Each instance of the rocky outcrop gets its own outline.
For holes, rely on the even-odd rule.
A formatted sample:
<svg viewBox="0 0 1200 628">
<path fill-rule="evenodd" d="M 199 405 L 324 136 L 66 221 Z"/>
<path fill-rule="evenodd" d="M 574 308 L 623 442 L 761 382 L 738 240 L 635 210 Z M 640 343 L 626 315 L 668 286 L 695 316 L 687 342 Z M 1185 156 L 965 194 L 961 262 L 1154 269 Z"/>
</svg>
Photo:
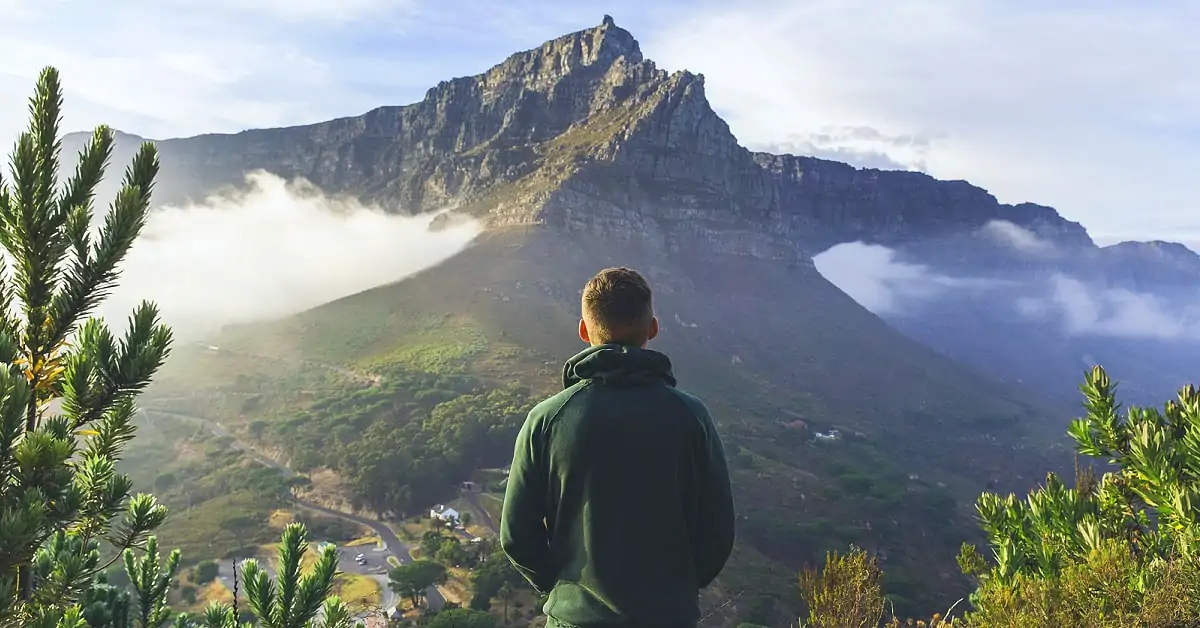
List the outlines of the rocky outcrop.
<svg viewBox="0 0 1200 628">
<path fill-rule="evenodd" d="M 822 248 L 841 242 L 857 240 L 895 245 L 918 239 L 934 238 L 976 230 L 993 221 L 1011 222 L 1055 243 L 1072 247 L 1092 247 L 1093 243 L 1081 224 L 1065 220 L 1053 208 L 1027 203 L 1014 206 L 1002 204 L 987 191 L 963 181 L 941 181 L 919 172 L 861 169 L 842 163 L 811 157 L 755 153 L 755 161 L 771 174 L 777 186 L 778 211 L 785 214 L 802 216 L 820 226 L 820 232 L 813 235 L 813 245 Z"/>
<path fill-rule="evenodd" d="M 669 74 L 644 57 L 635 38 L 606 15 L 600 25 L 546 42 L 536 49 L 517 53 L 482 74 L 441 82 L 414 105 L 381 107 L 362 115 L 302 126 L 158 141 L 163 163 L 158 199 L 169 202 L 198 197 L 224 185 L 240 185 L 246 172 L 260 168 L 286 178 L 304 177 L 328 192 L 352 194 L 391 211 L 418 212 L 457 206 L 496 227 L 536 224 L 627 239 L 637 238 L 680 252 L 738 254 L 807 262 L 811 255 L 839 242 L 857 240 L 895 245 L 972 233 L 993 221 L 1008 221 L 1059 246 L 1096 249 L 1082 226 L 1064 219 L 1052 208 L 1032 204 L 1004 205 L 984 190 L 963 181 L 939 181 L 922 173 L 863 169 L 810 157 L 753 153 L 742 147 L 706 99 L 703 76 L 684 71 Z"/>
<path fill-rule="evenodd" d="M 1183 288 L 1184 294 L 1189 296 L 1194 293 L 1197 280 L 1200 276 L 1200 256 L 1186 246 L 1175 242 L 1152 241 L 1148 242 L 1124 242 L 1100 248 L 1096 256 L 1096 269 L 1109 286 L 1125 287 L 1145 291 L 1160 292 Z"/>
</svg>

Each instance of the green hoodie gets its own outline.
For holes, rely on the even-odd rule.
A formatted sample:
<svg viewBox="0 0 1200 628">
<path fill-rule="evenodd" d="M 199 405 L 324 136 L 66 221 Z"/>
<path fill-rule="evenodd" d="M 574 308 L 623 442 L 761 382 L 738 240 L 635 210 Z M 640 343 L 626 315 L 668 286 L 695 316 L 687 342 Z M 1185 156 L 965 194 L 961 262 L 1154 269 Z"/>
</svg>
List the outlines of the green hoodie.
<svg viewBox="0 0 1200 628">
<path fill-rule="evenodd" d="M 722 444 L 708 411 L 698 399 L 677 389 L 668 357 L 655 351 L 613 344 L 590 347 L 567 361 L 563 375 L 564 390 L 533 408 L 517 438 L 502 515 L 500 543 L 515 567 L 540 593 L 550 593 L 544 608 L 552 626 L 676 628 L 695 626 L 699 618 L 698 593 L 717 576 L 730 555 L 734 539 L 734 508 Z"/>
</svg>

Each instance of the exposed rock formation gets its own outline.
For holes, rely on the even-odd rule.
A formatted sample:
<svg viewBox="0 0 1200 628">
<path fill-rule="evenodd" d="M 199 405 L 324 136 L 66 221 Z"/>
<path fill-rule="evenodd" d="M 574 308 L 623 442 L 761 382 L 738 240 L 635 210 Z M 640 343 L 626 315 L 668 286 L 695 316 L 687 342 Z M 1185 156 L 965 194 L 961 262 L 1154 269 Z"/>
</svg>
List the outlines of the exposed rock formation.
<svg viewBox="0 0 1200 628">
<path fill-rule="evenodd" d="M 897 244 L 921 236 L 973 230 L 995 219 L 1008 220 L 1059 241 L 1091 246 L 1084 229 L 1043 206 L 1002 206 L 987 192 L 962 181 L 942 182 L 918 173 L 859 170 L 840 163 L 805 157 L 754 154 L 742 147 L 705 98 L 703 77 L 686 71 L 668 74 L 643 57 L 636 39 L 606 16 L 599 26 L 554 39 L 535 49 L 515 54 L 481 75 L 441 82 L 414 105 L 381 107 L 362 115 L 302 126 L 158 141 L 164 163 L 159 200 L 177 201 L 241 182 L 245 172 L 260 168 L 287 178 L 304 177 L 329 192 L 353 194 L 393 211 L 419 212 L 456 205 L 485 217 L 492 225 L 549 224 L 559 228 L 650 240 L 681 252 L 740 254 L 808 262 L 809 255 L 839 241 L 857 239 Z"/>
</svg>

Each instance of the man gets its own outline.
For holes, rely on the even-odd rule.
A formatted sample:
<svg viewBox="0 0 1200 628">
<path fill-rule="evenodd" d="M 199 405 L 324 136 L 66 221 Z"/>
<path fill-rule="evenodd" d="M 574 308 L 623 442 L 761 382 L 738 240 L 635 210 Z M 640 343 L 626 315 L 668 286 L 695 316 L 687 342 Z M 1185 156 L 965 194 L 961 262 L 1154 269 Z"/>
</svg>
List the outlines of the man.
<svg viewBox="0 0 1200 628">
<path fill-rule="evenodd" d="M 549 593 L 544 609 L 550 626 L 668 628 L 694 627 L 699 619 L 698 593 L 719 574 L 730 554 L 734 538 L 734 508 L 722 444 L 709 413 L 698 399 L 677 389 L 668 357 L 643 347 L 659 333 L 649 285 L 640 274 L 624 267 L 603 270 L 584 286 L 579 337 L 591 346 L 565 363 L 562 391 L 532 409 L 517 438 L 501 520 L 500 544 L 514 565 L 539 593 Z"/>
</svg>

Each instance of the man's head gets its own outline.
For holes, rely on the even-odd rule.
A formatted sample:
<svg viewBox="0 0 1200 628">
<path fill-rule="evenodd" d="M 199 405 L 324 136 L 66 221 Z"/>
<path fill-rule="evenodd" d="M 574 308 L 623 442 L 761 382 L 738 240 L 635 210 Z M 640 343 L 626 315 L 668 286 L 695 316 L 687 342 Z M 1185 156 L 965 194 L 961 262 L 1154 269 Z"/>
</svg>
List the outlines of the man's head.
<svg viewBox="0 0 1200 628">
<path fill-rule="evenodd" d="M 585 285 L 582 297 L 582 318 L 579 325 L 579 335 L 583 341 L 592 345 L 600 345 L 614 342 L 641 348 L 658 334 L 658 321 L 653 312 L 651 288 L 643 276 L 634 270 L 622 267 L 602 270 Z"/>
</svg>

